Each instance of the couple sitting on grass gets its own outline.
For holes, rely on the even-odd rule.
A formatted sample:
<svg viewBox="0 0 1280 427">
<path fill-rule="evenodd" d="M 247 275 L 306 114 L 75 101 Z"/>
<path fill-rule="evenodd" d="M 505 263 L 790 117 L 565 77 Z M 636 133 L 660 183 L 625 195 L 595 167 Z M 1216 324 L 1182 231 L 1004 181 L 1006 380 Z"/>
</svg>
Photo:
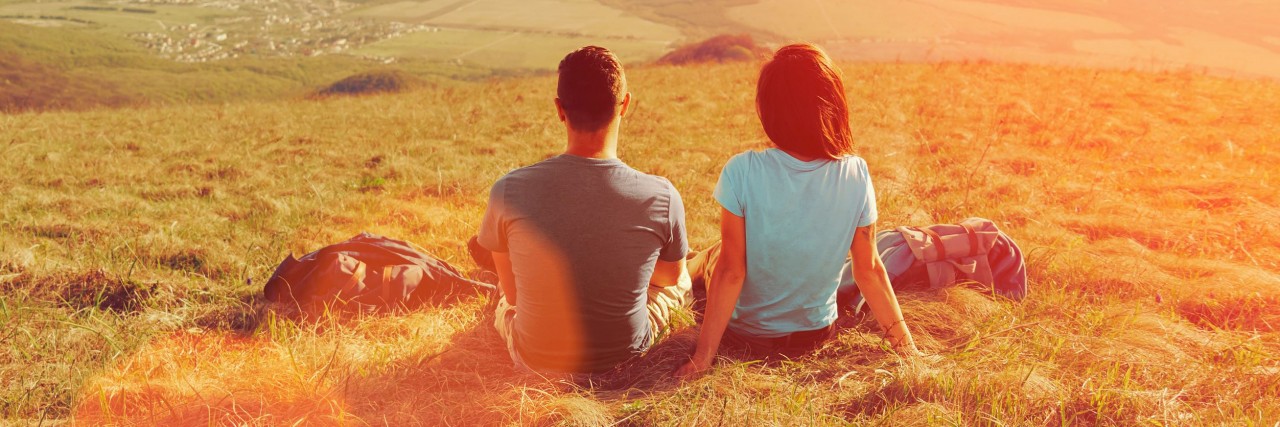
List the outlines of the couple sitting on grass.
<svg viewBox="0 0 1280 427">
<path fill-rule="evenodd" d="M 845 261 L 851 257 L 856 284 L 893 349 L 912 356 L 918 353 L 874 243 L 877 208 L 867 163 L 851 153 L 852 145 L 844 86 L 834 66 L 824 52 L 812 45 L 783 46 L 761 70 L 755 100 L 760 120 L 774 148 L 736 154 L 723 168 L 713 194 L 721 209 L 721 241 L 690 257 L 682 197 L 667 179 L 634 170 L 616 157 L 620 126 L 632 102 L 621 65 L 609 50 L 592 46 L 573 51 L 560 62 L 556 108 L 569 133 L 565 153 L 509 173 L 493 184 L 486 212 L 471 249 L 478 262 L 498 273 L 500 293 L 495 324 L 517 369 L 548 373 L 595 373 L 610 370 L 645 353 L 668 325 L 672 311 L 690 303 L 694 281 L 706 286 L 706 302 L 695 352 L 674 374 L 682 378 L 698 377 L 710 368 L 722 343 L 757 357 L 797 356 L 815 349 L 834 336 L 838 290 Z"/>
</svg>

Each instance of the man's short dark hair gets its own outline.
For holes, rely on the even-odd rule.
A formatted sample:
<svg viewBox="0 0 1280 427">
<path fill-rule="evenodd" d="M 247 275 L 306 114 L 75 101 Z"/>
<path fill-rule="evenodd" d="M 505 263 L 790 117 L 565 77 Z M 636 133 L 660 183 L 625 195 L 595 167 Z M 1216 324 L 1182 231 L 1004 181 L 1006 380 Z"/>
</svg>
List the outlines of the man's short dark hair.
<svg viewBox="0 0 1280 427">
<path fill-rule="evenodd" d="M 626 81 L 622 66 L 616 56 L 606 48 L 595 46 L 586 46 L 569 53 L 560 63 L 558 69 L 559 75 L 557 95 L 568 119 L 571 128 L 581 131 L 598 131 L 611 122 L 619 107 L 626 92 Z"/>
</svg>

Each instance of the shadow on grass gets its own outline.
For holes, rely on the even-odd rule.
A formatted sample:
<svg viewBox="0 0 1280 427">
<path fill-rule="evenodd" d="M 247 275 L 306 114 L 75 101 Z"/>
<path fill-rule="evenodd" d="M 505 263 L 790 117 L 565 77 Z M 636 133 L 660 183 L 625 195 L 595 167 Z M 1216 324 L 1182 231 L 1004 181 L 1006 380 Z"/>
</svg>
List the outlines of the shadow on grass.
<svg viewBox="0 0 1280 427">
<path fill-rule="evenodd" d="M 469 329 L 456 334 L 446 350 L 418 363 L 387 371 L 380 375 L 354 379 L 345 390 L 346 401 L 359 403 L 351 408 L 351 414 L 370 422 L 441 425 L 489 425 L 502 423 L 591 425 L 612 424 L 618 416 L 610 405 L 651 394 L 669 392 L 680 385 L 669 375 L 688 355 L 696 337 L 696 330 L 685 329 L 655 344 L 646 355 L 609 372 L 592 375 L 544 375 L 518 372 L 513 368 L 505 347 L 492 325 L 492 315 L 485 315 Z"/>
<path fill-rule="evenodd" d="M 515 372 L 482 299 L 468 297 L 438 301 L 436 305 L 405 312 L 308 317 L 286 307 L 266 306 L 254 295 L 221 311 L 208 314 L 208 328 L 178 331 L 152 340 L 88 381 L 78 394 L 74 415 L 79 423 L 193 425 L 230 423 L 330 425 L 356 423 L 400 425 L 491 425 L 497 423 L 544 424 L 609 424 L 618 418 L 617 403 L 678 387 L 669 374 L 689 353 L 695 333 L 687 329 L 655 345 L 647 355 L 616 371 L 591 376 L 553 377 Z"/>
</svg>

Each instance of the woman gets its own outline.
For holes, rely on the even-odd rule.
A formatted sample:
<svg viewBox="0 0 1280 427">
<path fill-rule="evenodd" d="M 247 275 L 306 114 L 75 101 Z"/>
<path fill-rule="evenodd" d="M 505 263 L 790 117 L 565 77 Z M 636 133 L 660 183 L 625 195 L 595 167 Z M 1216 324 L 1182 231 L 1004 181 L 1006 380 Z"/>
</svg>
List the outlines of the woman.
<svg viewBox="0 0 1280 427">
<path fill-rule="evenodd" d="M 853 154 L 848 111 L 843 84 L 828 56 L 815 45 L 799 44 L 782 47 L 762 69 L 757 87 L 756 110 L 773 148 L 736 154 L 723 168 L 714 196 L 721 206 L 721 243 L 698 255 L 690 265 L 695 277 L 701 273 L 707 284 L 707 302 L 697 346 L 691 360 L 675 371 L 680 378 L 699 375 L 710 367 L 723 337 L 759 356 L 781 355 L 794 356 L 811 351 L 833 336 L 837 310 L 836 295 L 846 257 L 851 257 L 855 282 L 893 348 L 908 354 L 919 355 L 874 245 L 876 204 L 866 162 Z"/>
</svg>

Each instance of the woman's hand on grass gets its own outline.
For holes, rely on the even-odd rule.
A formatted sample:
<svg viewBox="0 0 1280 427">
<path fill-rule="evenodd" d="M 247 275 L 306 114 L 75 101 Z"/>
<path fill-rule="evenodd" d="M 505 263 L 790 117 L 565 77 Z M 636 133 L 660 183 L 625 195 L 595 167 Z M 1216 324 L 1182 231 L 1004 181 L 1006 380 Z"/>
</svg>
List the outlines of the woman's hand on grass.
<svg viewBox="0 0 1280 427">
<path fill-rule="evenodd" d="M 695 353 L 695 356 L 675 370 L 672 375 L 677 378 L 683 380 L 690 380 L 698 378 L 705 374 L 711 367 L 713 359 L 709 360 L 703 360 L 707 358 L 698 357 Z"/>
<path fill-rule="evenodd" d="M 893 348 L 897 353 L 903 357 L 914 358 L 920 358 L 925 356 L 925 353 L 918 349 L 914 342 L 907 342 L 907 343 L 895 346 Z"/>
</svg>

